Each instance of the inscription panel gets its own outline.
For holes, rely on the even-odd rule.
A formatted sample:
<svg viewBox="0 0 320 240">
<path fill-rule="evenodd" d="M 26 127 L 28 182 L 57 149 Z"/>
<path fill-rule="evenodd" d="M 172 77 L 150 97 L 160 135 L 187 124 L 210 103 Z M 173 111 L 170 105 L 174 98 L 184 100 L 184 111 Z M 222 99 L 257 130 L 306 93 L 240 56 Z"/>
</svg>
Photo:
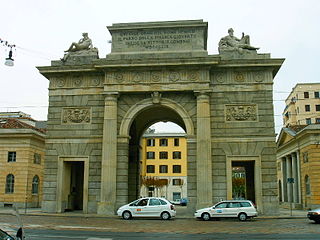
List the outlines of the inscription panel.
<svg viewBox="0 0 320 240">
<path fill-rule="evenodd" d="M 112 53 L 139 52 L 170 51 L 194 51 L 205 50 L 206 46 L 206 23 L 201 22 L 197 22 L 197 24 L 182 27 L 178 27 L 170 25 L 159 27 L 150 28 L 147 26 L 135 28 L 131 26 L 131 29 L 127 29 L 117 28 L 117 26 L 108 27 L 112 35 Z"/>
</svg>

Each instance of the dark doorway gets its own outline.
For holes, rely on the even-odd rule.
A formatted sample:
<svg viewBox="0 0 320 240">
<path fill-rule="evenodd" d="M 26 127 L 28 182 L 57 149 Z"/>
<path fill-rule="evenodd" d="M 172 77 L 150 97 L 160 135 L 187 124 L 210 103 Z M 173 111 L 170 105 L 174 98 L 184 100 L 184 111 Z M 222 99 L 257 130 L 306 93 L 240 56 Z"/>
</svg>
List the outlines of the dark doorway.
<svg viewBox="0 0 320 240">
<path fill-rule="evenodd" d="M 254 175 L 254 166 L 255 162 L 253 161 L 233 161 L 232 164 L 232 178 L 233 198 L 243 199 L 247 199 L 250 200 L 255 203 L 255 187 L 254 180 L 255 182 Z"/>
<path fill-rule="evenodd" d="M 67 211 L 78 210 L 83 210 L 83 195 L 84 175 L 84 162 L 82 161 L 71 161 L 73 162 L 68 162 L 65 164 L 69 165 L 70 169 L 70 193 L 68 197 L 68 206 Z"/>
</svg>

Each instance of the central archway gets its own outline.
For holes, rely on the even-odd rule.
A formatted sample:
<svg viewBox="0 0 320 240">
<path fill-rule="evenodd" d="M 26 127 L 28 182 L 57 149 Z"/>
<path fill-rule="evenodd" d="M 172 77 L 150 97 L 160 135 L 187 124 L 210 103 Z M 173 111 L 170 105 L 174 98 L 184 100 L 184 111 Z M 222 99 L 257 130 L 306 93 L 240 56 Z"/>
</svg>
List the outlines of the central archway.
<svg viewBox="0 0 320 240">
<path fill-rule="evenodd" d="M 146 129 L 155 123 L 161 121 L 167 122 L 172 122 L 180 126 L 186 133 L 188 138 L 193 137 L 194 133 L 194 129 L 193 124 L 185 109 L 180 104 L 168 99 L 163 99 L 158 103 L 154 103 L 152 99 L 145 99 L 131 107 L 125 116 L 120 127 L 120 136 L 129 135 L 128 150 L 128 187 L 127 185 L 128 193 L 128 200 L 129 202 L 138 198 L 140 191 L 140 141 L 142 136 Z"/>
</svg>

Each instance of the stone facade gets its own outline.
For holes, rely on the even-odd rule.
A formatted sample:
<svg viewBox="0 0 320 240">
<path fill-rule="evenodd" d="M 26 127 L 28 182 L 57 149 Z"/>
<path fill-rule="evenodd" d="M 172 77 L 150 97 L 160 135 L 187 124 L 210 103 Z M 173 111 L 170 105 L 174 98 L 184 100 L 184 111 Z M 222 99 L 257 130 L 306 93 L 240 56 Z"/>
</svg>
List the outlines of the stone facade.
<svg viewBox="0 0 320 240">
<path fill-rule="evenodd" d="M 88 64 L 67 64 L 69 62 L 53 61 L 52 66 L 38 67 L 40 73 L 50 80 L 49 97 L 48 130 L 46 145 L 46 160 L 43 211 L 50 212 L 63 212 L 73 200 L 86 213 L 113 214 L 119 206 L 138 197 L 138 185 L 139 142 L 144 130 L 157 121 L 171 121 L 179 125 L 185 130 L 187 138 L 188 208 L 191 215 L 196 208 L 208 206 L 219 200 L 232 198 L 232 167 L 239 164 L 250 165 L 252 169 L 249 182 L 252 197 L 261 213 L 274 214 L 278 208 L 276 166 L 276 150 L 273 114 L 272 91 L 273 79 L 285 59 L 272 59 L 269 54 L 243 53 L 207 55 L 207 23 L 201 20 L 183 21 L 116 24 L 108 27 L 112 37 L 112 51 L 104 58 L 95 60 Z M 72 193 L 70 186 L 82 194 Z"/>
</svg>

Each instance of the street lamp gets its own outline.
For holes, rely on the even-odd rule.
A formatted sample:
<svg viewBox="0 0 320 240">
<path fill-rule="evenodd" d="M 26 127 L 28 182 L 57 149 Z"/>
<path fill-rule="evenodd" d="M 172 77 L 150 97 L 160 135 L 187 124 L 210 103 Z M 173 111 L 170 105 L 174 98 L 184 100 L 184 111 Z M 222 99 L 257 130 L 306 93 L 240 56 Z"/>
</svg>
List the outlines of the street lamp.
<svg viewBox="0 0 320 240">
<path fill-rule="evenodd" d="M 8 58 L 6 58 L 5 65 L 8 66 L 14 66 L 14 59 L 12 57 L 12 46 L 10 49 Z"/>
</svg>

